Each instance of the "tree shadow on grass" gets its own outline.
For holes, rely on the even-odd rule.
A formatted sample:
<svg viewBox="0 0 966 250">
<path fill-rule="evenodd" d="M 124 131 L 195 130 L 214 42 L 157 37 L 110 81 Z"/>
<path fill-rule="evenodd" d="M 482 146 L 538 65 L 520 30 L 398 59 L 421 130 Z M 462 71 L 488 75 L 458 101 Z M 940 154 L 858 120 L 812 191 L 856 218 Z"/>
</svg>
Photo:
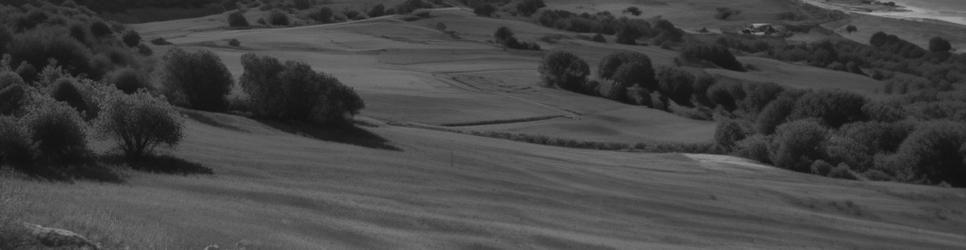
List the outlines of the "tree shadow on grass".
<svg viewBox="0 0 966 250">
<path fill-rule="evenodd" d="M 104 165 L 92 160 L 92 161 L 79 162 L 68 164 L 34 164 L 27 166 L 17 166 L 12 168 L 28 177 L 47 181 L 68 182 L 72 182 L 78 180 L 83 180 L 118 184 L 124 182 L 123 176 L 110 167 Z"/>
<path fill-rule="evenodd" d="M 390 141 L 381 136 L 359 127 L 350 125 L 332 125 L 326 126 L 303 122 L 284 122 L 261 120 L 262 123 L 285 132 L 304 136 L 326 141 L 347 144 L 376 149 L 395 151 L 402 151 L 401 149 L 391 144 Z"/>
<path fill-rule="evenodd" d="M 132 160 L 119 156 L 105 157 L 104 161 L 111 164 L 127 166 L 134 170 L 152 173 L 164 174 L 181 175 L 185 176 L 197 174 L 202 175 L 210 175 L 214 174 L 213 170 L 200 164 L 188 161 L 178 158 L 170 156 L 149 156 L 136 160 Z"/>
</svg>

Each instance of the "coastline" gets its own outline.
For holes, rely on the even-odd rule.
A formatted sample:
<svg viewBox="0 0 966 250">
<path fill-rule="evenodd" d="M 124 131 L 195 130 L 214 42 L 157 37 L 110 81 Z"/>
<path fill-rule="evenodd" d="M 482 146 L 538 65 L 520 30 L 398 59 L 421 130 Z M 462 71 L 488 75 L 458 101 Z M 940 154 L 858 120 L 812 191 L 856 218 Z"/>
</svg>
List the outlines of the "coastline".
<svg viewBox="0 0 966 250">
<path fill-rule="evenodd" d="M 966 17 L 962 16 L 947 15 L 943 15 L 937 11 L 921 8 L 911 6 L 904 1 L 896 1 L 896 6 L 888 6 L 877 4 L 872 4 L 852 3 L 851 1 L 831 0 L 799 0 L 803 3 L 826 9 L 840 11 L 847 13 L 861 14 L 896 19 L 907 20 L 921 22 L 934 22 L 946 23 L 966 27 Z"/>
</svg>

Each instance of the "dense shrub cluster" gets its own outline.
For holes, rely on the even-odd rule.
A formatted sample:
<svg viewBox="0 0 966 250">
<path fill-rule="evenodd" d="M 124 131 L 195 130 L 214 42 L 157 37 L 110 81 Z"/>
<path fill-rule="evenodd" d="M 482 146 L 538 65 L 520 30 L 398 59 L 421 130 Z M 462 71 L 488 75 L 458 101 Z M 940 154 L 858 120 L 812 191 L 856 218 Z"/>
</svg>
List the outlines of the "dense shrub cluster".
<svg viewBox="0 0 966 250">
<path fill-rule="evenodd" d="M 681 52 L 681 56 L 684 60 L 692 62 L 709 62 L 719 67 L 735 71 L 745 71 L 744 67 L 726 47 L 715 45 L 690 45 Z"/>
<path fill-rule="evenodd" d="M 594 14 L 586 13 L 579 14 L 563 10 L 545 10 L 540 12 L 537 18 L 537 22 L 544 26 L 559 29 L 582 33 L 595 33 L 611 35 L 618 35 L 617 42 L 624 44 L 636 44 L 637 40 L 644 38 L 654 44 L 677 43 L 683 42 L 684 32 L 666 20 L 658 19 L 652 22 L 640 19 L 629 19 L 625 17 L 618 18 L 608 12 L 602 12 Z"/>
<path fill-rule="evenodd" d="M 572 53 L 561 51 L 554 51 L 545 56 L 538 70 L 544 83 L 548 86 L 554 86 L 563 89 L 574 91 L 579 91 L 587 80 L 587 77 L 590 73 L 590 69 L 587 63 Z"/>
<path fill-rule="evenodd" d="M 310 66 L 304 63 L 289 61 L 282 63 L 278 59 L 270 57 L 260 57 L 253 54 L 247 54 L 242 57 L 242 64 L 245 70 L 240 82 L 244 90 L 250 97 L 252 111 L 256 116 L 273 119 L 309 121 L 326 124 L 342 124 L 350 122 L 350 118 L 364 108 L 364 102 L 352 89 L 344 85 L 335 78 L 327 74 L 314 71 Z"/>
<path fill-rule="evenodd" d="M 431 8 L 434 6 L 430 3 L 422 0 L 406 0 L 405 2 L 401 3 L 395 7 L 396 13 L 404 14 L 408 14 L 418 9 Z"/>
<path fill-rule="evenodd" d="M 518 13 L 524 16 L 530 16 L 534 13 L 541 8 L 546 7 L 546 4 L 541 0 L 524 0 L 516 5 L 516 9 Z"/>
<path fill-rule="evenodd" d="M 174 47 L 168 52 L 160 66 L 160 88 L 171 102 L 181 106 L 208 111 L 223 111 L 227 109 L 227 96 L 232 88 L 234 81 L 231 74 L 218 56 L 208 50 L 202 50 L 192 53 Z"/>
<path fill-rule="evenodd" d="M 242 12 L 238 11 L 237 11 L 230 13 L 227 17 L 227 21 L 230 27 L 249 27 L 250 25 L 248 21 Z"/>
<path fill-rule="evenodd" d="M 509 28 L 503 26 L 494 31 L 494 41 L 506 48 L 518 49 L 525 50 L 540 50 L 541 48 L 538 44 L 531 42 L 524 42 L 517 39 L 514 34 Z"/>
<path fill-rule="evenodd" d="M 269 23 L 270 24 L 274 26 L 287 26 L 291 24 L 291 22 L 287 14 L 277 10 L 273 10 L 275 11 L 270 12 L 268 17 Z"/>
</svg>

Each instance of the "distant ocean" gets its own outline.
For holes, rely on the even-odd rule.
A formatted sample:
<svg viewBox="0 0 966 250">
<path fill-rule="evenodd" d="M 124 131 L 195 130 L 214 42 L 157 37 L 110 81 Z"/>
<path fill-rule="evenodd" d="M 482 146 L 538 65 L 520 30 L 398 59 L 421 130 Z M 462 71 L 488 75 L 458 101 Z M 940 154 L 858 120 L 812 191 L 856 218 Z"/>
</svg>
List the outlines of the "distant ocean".
<svg viewBox="0 0 966 250">
<path fill-rule="evenodd" d="M 931 19 L 944 21 L 962 25 L 966 25 L 966 0 L 880 0 L 883 1 L 893 1 L 897 4 L 906 7 L 910 12 L 873 13 L 869 13 L 878 16 L 912 19 Z"/>
</svg>

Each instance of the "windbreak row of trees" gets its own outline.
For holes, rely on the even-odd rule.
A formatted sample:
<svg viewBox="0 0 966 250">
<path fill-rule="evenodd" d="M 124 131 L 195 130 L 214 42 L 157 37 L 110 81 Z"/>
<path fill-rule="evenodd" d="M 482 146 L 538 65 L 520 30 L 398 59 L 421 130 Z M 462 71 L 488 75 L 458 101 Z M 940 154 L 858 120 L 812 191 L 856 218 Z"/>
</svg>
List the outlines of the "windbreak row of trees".
<svg viewBox="0 0 966 250">
<path fill-rule="evenodd" d="M 664 19 L 655 19 L 651 21 L 640 19 L 631 19 L 624 17 L 617 18 L 611 12 L 602 12 L 594 14 L 584 13 L 579 14 L 563 10 L 542 10 L 536 18 L 538 23 L 547 27 L 581 33 L 593 33 L 611 35 L 616 35 L 616 42 L 623 44 L 637 44 L 639 40 L 647 40 L 650 44 L 667 45 L 683 42 L 685 32 Z"/>
</svg>

